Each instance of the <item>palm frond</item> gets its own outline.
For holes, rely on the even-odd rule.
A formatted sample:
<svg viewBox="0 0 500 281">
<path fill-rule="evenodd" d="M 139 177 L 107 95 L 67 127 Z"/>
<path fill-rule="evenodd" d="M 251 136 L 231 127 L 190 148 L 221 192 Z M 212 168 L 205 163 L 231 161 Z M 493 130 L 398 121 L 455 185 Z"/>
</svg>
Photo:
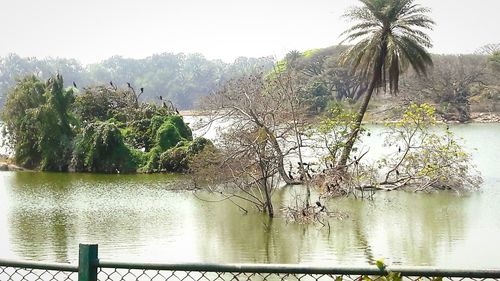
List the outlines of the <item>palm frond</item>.
<svg viewBox="0 0 500 281">
<path fill-rule="evenodd" d="M 431 30 L 435 23 L 427 14 L 430 10 L 417 4 L 412 0 L 360 0 L 363 6 L 351 8 L 344 16 L 357 23 L 342 33 L 344 43 L 360 40 L 341 55 L 341 63 L 348 65 L 355 72 L 365 77 L 376 72 L 380 72 L 378 84 L 382 86 L 387 78 L 391 92 L 398 92 L 399 74 L 410 66 L 419 74 L 425 75 L 427 69 L 432 63 L 430 55 L 425 48 L 432 47 L 431 39 L 423 30 Z M 382 65 L 375 63 L 382 58 Z"/>
</svg>

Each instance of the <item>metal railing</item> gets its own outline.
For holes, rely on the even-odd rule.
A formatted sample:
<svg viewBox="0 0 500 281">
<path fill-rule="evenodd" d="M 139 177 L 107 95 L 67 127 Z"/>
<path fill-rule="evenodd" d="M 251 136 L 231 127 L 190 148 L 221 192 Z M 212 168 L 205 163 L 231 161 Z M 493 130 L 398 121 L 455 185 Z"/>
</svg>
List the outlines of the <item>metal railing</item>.
<svg viewBox="0 0 500 281">
<path fill-rule="evenodd" d="M 93 281 L 114 281 L 123 280 L 158 281 L 171 280 L 186 281 L 239 280 L 299 280 L 303 281 L 312 280 L 332 280 L 336 281 L 345 280 L 500 280 L 500 270 L 449 270 L 426 267 L 393 267 L 382 269 L 375 267 L 324 267 L 293 265 L 263 264 L 200 264 L 196 263 L 186 264 L 129 263 L 100 260 L 98 256 L 98 245 L 80 245 L 78 265 L 31 262 L 25 262 L 0 260 L 0 281 L 21 280 L 35 281 L 58 280 Z"/>
<path fill-rule="evenodd" d="M 78 270 L 78 266 L 74 265 L 66 264 L 21 261 L 0 260 L 0 281 L 34 280 L 55 280 L 59 281 L 72 280 L 77 280 Z"/>
</svg>

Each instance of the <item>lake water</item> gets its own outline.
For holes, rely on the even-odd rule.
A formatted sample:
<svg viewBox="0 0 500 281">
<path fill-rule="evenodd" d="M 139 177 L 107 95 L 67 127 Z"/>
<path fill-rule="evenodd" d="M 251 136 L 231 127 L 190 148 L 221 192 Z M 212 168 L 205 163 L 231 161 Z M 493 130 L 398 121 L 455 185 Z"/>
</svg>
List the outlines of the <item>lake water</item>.
<svg viewBox="0 0 500 281">
<path fill-rule="evenodd" d="M 72 262 L 77 261 L 78 243 L 99 243 L 100 258 L 108 260 L 162 262 L 272 263 L 295 263 L 338 266 L 367 265 L 380 258 L 385 258 L 386 263 L 409 266 L 426 265 L 460 268 L 500 268 L 500 149 L 500 124 L 470 124 L 451 127 L 456 133 L 464 138 L 484 179 L 481 191 L 472 194 L 460 195 L 450 192 L 433 193 L 379 192 L 371 202 L 347 198 L 334 199 L 327 202 L 328 208 L 345 212 L 349 216 L 341 220 L 330 219 L 330 228 L 314 225 L 300 225 L 288 223 L 279 217 L 270 222 L 266 216 L 254 211 L 245 215 L 229 202 L 211 203 L 201 199 L 214 199 L 212 194 L 178 190 L 189 184 L 184 177 L 168 175 L 109 175 L 20 172 L 0 172 L 0 257 L 43 261 Z M 301 186 L 283 188 L 275 192 L 273 199 L 277 208 L 288 205 Z M 372 126 L 372 137 L 364 141 L 374 147 L 381 143 L 380 127 Z"/>
</svg>

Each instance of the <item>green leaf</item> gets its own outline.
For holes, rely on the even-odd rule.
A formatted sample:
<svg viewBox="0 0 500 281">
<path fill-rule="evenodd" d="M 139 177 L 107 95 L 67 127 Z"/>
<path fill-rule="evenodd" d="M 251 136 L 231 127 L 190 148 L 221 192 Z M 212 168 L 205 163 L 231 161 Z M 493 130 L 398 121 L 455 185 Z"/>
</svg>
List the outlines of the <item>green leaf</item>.
<svg viewBox="0 0 500 281">
<path fill-rule="evenodd" d="M 378 269 L 382 271 L 385 270 L 386 266 L 384 263 L 383 259 L 380 259 L 375 262 L 375 263 Z"/>
</svg>

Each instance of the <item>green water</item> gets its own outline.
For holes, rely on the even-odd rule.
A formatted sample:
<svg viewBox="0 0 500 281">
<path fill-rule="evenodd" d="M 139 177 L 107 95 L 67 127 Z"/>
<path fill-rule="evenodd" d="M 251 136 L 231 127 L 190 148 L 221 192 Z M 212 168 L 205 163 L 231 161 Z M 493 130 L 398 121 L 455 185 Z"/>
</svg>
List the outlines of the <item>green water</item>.
<svg viewBox="0 0 500 281">
<path fill-rule="evenodd" d="M 499 164 L 500 124 L 453 126 L 454 131 L 465 139 L 485 180 L 480 192 L 461 196 L 450 192 L 419 194 L 400 192 L 378 192 L 372 202 L 345 198 L 327 201 L 328 208 L 345 212 L 349 216 L 341 220 L 331 219 L 328 227 L 298 225 L 289 223 L 279 217 L 271 221 L 254 210 L 245 215 L 229 202 L 210 203 L 200 199 L 218 199 L 211 194 L 178 190 L 189 185 L 182 177 L 165 175 L 105 175 L 15 172 L 0 172 L 0 258 L 9 258 L 65 262 L 76 262 L 78 243 L 99 243 L 100 258 L 108 260 L 166 262 L 277 263 L 300 263 L 322 265 L 365 265 L 383 257 L 388 264 L 411 265 L 432 265 L 446 267 L 500 268 L 500 171 Z M 287 187 L 275 192 L 273 199 L 277 208 L 289 204 L 301 187 Z M 374 147 L 381 142 L 377 132 L 382 128 L 373 126 L 374 133 L 367 142 Z M 380 148 L 372 151 L 376 154 L 384 150 Z"/>
</svg>

